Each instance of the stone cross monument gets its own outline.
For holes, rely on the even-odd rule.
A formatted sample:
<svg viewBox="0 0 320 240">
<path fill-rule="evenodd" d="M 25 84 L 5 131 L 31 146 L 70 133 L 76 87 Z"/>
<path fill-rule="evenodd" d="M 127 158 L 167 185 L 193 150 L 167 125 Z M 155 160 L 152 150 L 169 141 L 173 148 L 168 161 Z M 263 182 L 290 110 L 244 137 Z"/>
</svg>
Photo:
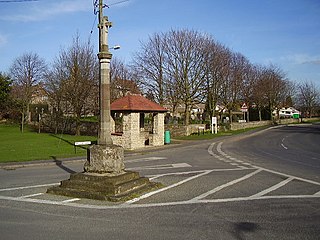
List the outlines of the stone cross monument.
<svg viewBox="0 0 320 240">
<path fill-rule="evenodd" d="M 109 50 L 108 39 L 108 35 L 109 29 L 112 25 L 112 23 L 108 21 L 108 17 L 103 16 L 103 0 L 99 0 L 99 51 L 98 56 L 100 65 L 99 76 L 100 94 L 99 98 L 100 110 L 98 136 L 98 145 L 95 145 L 90 148 L 90 155 L 87 162 L 85 164 L 84 168 L 86 172 L 99 173 L 108 173 L 114 175 L 123 173 L 124 167 L 123 161 L 124 151 L 122 147 L 115 145 L 113 145 L 111 137 L 110 104 L 110 63 L 112 56 Z"/>
<path fill-rule="evenodd" d="M 74 173 L 70 175 L 70 179 L 62 181 L 60 185 L 48 189 L 47 193 L 55 194 L 73 197 L 84 198 L 113 201 L 122 201 L 151 190 L 160 187 L 160 184 L 151 182 L 145 177 L 140 177 L 139 172 L 126 171 L 123 161 L 124 157 L 124 149 L 120 146 L 112 144 L 111 133 L 110 92 L 110 62 L 112 55 L 109 51 L 108 40 L 108 31 L 111 26 L 111 22 L 109 22 L 107 17 L 103 16 L 103 6 L 104 8 L 103 0 L 99 0 L 99 51 L 98 56 L 100 64 L 100 89 L 99 93 L 100 105 L 100 111 L 98 137 L 98 144 L 91 146 L 88 152 L 87 160 L 84 166 L 84 172 L 80 173 Z"/>
</svg>

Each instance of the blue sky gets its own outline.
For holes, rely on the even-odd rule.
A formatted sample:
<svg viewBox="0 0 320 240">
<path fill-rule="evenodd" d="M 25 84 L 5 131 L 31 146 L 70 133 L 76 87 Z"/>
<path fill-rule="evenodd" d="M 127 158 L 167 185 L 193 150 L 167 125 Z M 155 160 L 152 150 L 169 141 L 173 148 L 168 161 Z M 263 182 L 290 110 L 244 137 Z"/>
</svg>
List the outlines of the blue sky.
<svg viewBox="0 0 320 240">
<path fill-rule="evenodd" d="M 140 50 L 140 41 L 145 41 L 154 33 L 165 32 L 171 29 L 191 29 L 210 34 L 218 41 L 235 51 L 243 54 L 253 63 L 267 65 L 271 63 L 280 67 L 287 75 L 289 79 L 296 82 L 310 80 L 320 86 L 320 0 L 314 0 L 160 0 L 131 0 L 124 2 L 120 0 L 107 0 L 103 2 L 112 5 L 104 10 L 104 14 L 109 16 L 109 20 L 113 22 L 113 26 L 110 30 L 109 41 L 110 46 L 120 44 L 121 48 L 112 54 L 130 64 L 134 52 Z M 60 49 L 70 46 L 72 39 L 78 32 L 84 41 L 90 37 L 97 50 L 98 40 L 98 33 L 93 12 L 92 0 L 43 0 L 15 3 L 5 3 L 0 0 L 0 71 L 7 72 L 14 59 L 29 51 L 37 53 L 50 64 L 59 53 Z M 93 34 L 90 33 L 93 25 Z"/>
</svg>

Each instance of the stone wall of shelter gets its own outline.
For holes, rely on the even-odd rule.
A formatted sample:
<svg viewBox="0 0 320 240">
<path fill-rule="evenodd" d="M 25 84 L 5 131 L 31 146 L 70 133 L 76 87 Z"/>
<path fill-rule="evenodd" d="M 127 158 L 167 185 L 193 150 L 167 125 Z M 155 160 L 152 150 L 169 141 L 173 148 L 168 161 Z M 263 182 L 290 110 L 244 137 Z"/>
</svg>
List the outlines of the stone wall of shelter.
<svg viewBox="0 0 320 240">
<path fill-rule="evenodd" d="M 155 113 L 153 117 L 153 132 L 151 136 L 150 137 L 150 145 L 155 146 L 159 146 L 164 145 L 164 113 Z"/>
<path fill-rule="evenodd" d="M 155 146 L 159 146 L 164 145 L 164 113 L 157 113 L 153 114 L 153 132 L 151 133 L 143 128 L 140 128 L 140 112 L 131 112 L 129 113 L 123 113 L 122 123 L 123 125 L 123 133 L 117 134 L 112 134 L 112 139 L 114 144 L 122 146 L 125 149 L 129 149 L 131 150 L 145 147 L 147 145 Z M 114 132 L 115 128 L 113 125 L 112 129 Z M 112 121 L 112 124 L 115 125 L 114 121 Z"/>
</svg>

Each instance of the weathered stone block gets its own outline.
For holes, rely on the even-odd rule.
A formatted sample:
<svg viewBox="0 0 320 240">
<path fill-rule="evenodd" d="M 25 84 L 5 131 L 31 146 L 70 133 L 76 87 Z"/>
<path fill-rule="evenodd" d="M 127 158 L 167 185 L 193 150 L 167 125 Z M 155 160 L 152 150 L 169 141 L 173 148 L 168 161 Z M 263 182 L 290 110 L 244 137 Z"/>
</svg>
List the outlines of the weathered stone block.
<svg viewBox="0 0 320 240">
<path fill-rule="evenodd" d="M 124 150 L 121 146 L 115 145 L 94 145 L 90 147 L 90 153 L 84 167 L 85 172 L 92 173 L 97 173 L 102 174 L 107 173 L 111 175 L 116 175 L 123 174 L 125 168 L 123 160 L 124 158 Z"/>
<path fill-rule="evenodd" d="M 155 189 L 162 187 L 162 184 L 158 183 L 150 182 L 148 178 L 144 177 L 140 177 L 139 172 L 128 172 L 114 176 L 110 176 L 110 174 L 84 173 L 75 173 L 70 175 L 70 179 L 62 181 L 60 185 L 52 187 L 47 190 L 47 193 L 60 195 L 72 197 L 94 199 L 98 200 L 117 201 L 125 201 L 132 198 Z"/>
</svg>

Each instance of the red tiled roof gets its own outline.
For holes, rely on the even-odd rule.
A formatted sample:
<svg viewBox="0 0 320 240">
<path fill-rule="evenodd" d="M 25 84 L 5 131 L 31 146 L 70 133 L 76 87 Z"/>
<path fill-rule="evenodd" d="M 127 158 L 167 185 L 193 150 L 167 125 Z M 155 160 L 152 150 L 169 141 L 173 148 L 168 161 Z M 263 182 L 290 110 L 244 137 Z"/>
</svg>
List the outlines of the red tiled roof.
<svg viewBox="0 0 320 240">
<path fill-rule="evenodd" d="M 167 109 L 154 102 L 151 101 L 140 95 L 128 95 L 126 96 L 121 98 L 114 101 L 110 106 L 112 111 L 129 111 L 148 112 L 167 112 Z"/>
</svg>

